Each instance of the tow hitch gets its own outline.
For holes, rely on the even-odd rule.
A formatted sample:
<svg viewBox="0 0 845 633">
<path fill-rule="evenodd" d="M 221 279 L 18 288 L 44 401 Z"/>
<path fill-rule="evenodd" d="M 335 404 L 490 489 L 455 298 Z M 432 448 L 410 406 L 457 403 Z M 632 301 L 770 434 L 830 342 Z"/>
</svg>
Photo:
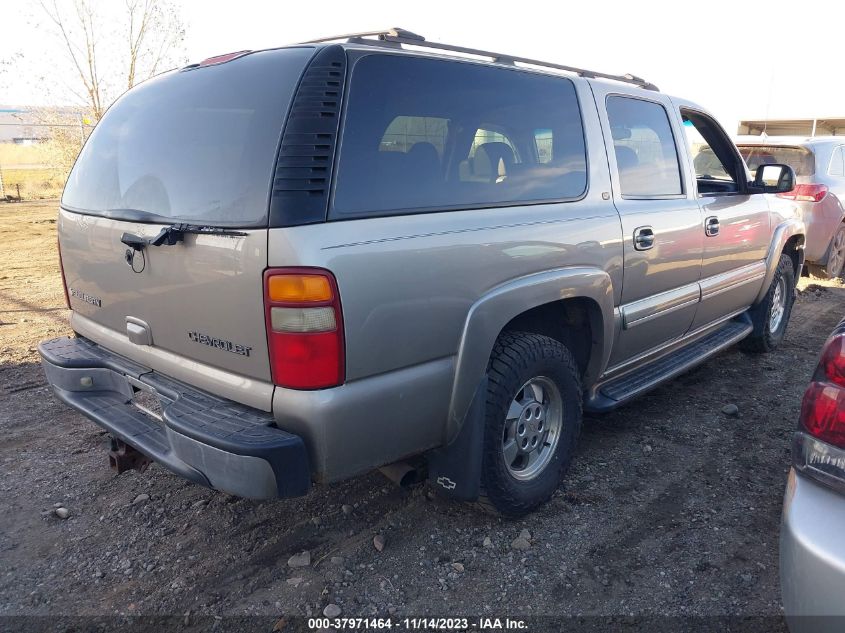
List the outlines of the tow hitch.
<svg viewBox="0 0 845 633">
<path fill-rule="evenodd" d="M 117 474 L 134 469 L 143 472 L 150 464 L 152 460 L 142 453 L 131 446 L 112 436 L 110 437 L 111 447 L 109 453 L 109 464 L 111 469 L 115 470 Z"/>
</svg>

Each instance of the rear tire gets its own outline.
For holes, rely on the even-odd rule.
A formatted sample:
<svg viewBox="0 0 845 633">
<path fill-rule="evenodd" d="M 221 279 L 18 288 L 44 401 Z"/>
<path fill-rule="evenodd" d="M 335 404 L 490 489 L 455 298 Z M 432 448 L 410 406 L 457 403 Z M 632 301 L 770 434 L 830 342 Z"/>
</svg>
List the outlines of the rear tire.
<svg viewBox="0 0 845 633">
<path fill-rule="evenodd" d="M 823 279 L 835 279 L 841 277 L 845 268 L 845 224 L 840 224 L 831 241 L 827 263 L 823 265 L 815 264 L 808 264 L 808 269 L 812 276 Z"/>
<path fill-rule="evenodd" d="M 792 259 L 786 254 L 782 254 L 773 279 L 767 293 L 762 300 L 748 311 L 754 328 L 751 334 L 739 344 L 742 350 L 754 353 L 767 353 L 776 349 L 784 337 L 795 298 L 795 273 Z"/>
<path fill-rule="evenodd" d="M 517 517 L 531 512 L 553 495 L 572 459 L 582 420 L 582 400 L 579 369 L 571 353 L 560 342 L 545 336 L 522 332 L 505 332 L 497 339 L 488 367 L 488 382 L 482 462 L 480 506 L 506 516 Z"/>
</svg>

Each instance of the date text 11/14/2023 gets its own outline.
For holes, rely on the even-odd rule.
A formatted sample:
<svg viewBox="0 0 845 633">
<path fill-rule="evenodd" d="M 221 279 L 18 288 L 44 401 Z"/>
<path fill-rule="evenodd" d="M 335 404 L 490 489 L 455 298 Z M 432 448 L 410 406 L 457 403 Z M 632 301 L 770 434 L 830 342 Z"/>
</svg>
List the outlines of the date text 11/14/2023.
<svg viewBox="0 0 845 633">
<path fill-rule="evenodd" d="M 458 632 L 480 630 L 505 630 L 528 631 L 528 625 L 526 621 L 519 619 L 487 617 L 478 618 L 448 617 L 374 618 L 358 618 L 354 617 L 334 618 L 308 618 L 308 628 L 312 630 L 373 630 L 448 631 Z"/>
</svg>

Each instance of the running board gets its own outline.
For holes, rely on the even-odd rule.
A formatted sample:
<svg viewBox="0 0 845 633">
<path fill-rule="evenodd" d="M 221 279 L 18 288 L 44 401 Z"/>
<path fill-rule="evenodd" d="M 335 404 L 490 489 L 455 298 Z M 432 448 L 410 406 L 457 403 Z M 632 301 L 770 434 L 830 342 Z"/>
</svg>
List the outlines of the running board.
<svg viewBox="0 0 845 633">
<path fill-rule="evenodd" d="M 746 319 L 741 318 L 729 321 L 718 329 L 692 343 L 635 370 L 601 384 L 587 395 L 584 405 L 584 411 L 599 413 L 609 411 L 646 392 L 702 363 L 724 349 L 733 345 L 751 333 L 753 327 Z"/>
</svg>

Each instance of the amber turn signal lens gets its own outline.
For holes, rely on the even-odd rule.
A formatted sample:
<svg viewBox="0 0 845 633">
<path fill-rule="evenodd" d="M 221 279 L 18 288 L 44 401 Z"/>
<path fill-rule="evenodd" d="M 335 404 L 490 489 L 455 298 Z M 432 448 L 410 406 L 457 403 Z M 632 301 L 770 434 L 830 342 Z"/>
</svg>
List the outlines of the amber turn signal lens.
<svg viewBox="0 0 845 633">
<path fill-rule="evenodd" d="M 289 302 L 294 303 L 331 301 L 333 298 L 331 286 L 328 279 L 323 275 L 292 274 L 288 275 L 275 275 L 268 278 L 268 297 L 273 302 Z"/>
</svg>

